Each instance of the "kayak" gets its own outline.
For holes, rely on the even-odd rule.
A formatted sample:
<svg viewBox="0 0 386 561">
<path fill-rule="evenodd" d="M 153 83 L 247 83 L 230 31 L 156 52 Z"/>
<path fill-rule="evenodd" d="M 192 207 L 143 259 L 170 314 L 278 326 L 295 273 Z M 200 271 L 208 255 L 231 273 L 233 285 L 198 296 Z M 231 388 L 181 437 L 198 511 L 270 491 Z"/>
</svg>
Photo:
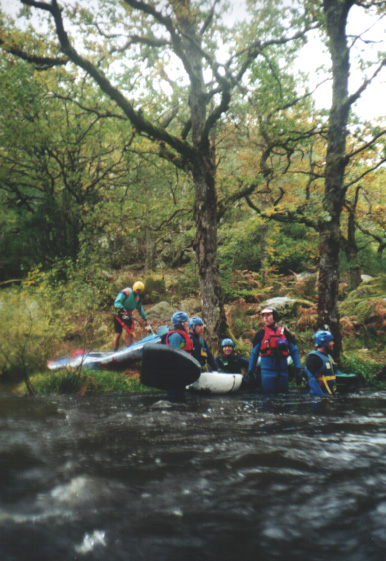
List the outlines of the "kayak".
<svg viewBox="0 0 386 561">
<path fill-rule="evenodd" d="M 231 374 L 219 372 L 201 372 L 201 366 L 198 361 L 185 351 L 177 348 L 164 345 L 146 344 L 143 351 L 140 382 L 144 385 L 158 389 L 170 391 L 182 391 L 186 389 L 194 392 L 210 394 L 218 394 L 234 392 L 240 388 L 242 380 L 242 374 Z"/>
<path fill-rule="evenodd" d="M 121 370 L 126 368 L 131 364 L 141 360 L 144 346 L 149 343 L 158 344 L 161 342 L 161 338 L 165 331 L 165 327 L 161 327 L 156 334 L 150 335 L 137 342 L 130 346 L 115 352 L 93 351 L 89 352 L 75 351 L 71 356 L 50 360 L 46 363 L 49 370 L 58 370 L 70 368 L 100 369 L 105 370 Z"/>
<path fill-rule="evenodd" d="M 159 345 L 152 343 L 148 343 L 143 347 L 140 379 L 141 383 L 146 386 L 162 390 L 181 391 L 194 382 L 200 377 L 201 371 L 201 365 L 197 360 L 185 351 L 178 348 L 165 345 Z"/>
<path fill-rule="evenodd" d="M 187 389 L 198 393 L 215 394 L 233 393 L 239 390 L 242 382 L 243 375 L 239 373 L 206 372 L 202 372 L 199 378 L 192 384 L 187 387 Z"/>
</svg>

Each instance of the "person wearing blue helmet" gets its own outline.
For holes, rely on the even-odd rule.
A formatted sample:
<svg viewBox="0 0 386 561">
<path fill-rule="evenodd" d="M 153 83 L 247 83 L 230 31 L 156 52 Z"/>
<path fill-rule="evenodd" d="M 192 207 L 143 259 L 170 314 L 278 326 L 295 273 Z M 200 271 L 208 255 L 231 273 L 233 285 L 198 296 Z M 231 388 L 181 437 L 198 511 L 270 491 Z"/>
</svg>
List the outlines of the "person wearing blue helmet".
<svg viewBox="0 0 386 561">
<path fill-rule="evenodd" d="M 188 353 L 192 354 L 193 350 L 193 343 L 188 333 L 188 323 L 189 317 L 187 313 L 183 311 L 176 311 L 171 317 L 172 322 L 173 326 L 163 338 L 162 341 L 165 344 L 170 346 L 177 347 L 188 352 Z"/>
<path fill-rule="evenodd" d="M 189 320 L 189 334 L 191 338 L 193 345 L 193 350 L 192 354 L 200 363 L 203 370 L 207 364 L 210 371 L 219 371 L 218 366 L 214 357 L 207 343 L 202 336 L 204 328 L 204 323 L 200 316 L 192 316 Z"/>
<path fill-rule="evenodd" d="M 336 365 L 331 355 L 334 347 L 334 341 L 332 333 L 327 330 L 317 330 L 314 335 L 314 342 L 316 349 L 308 354 L 305 360 L 305 368 L 304 368 L 308 383 L 309 394 L 319 396 L 331 395 L 335 393 L 337 385 L 336 380 L 336 375 L 341 374 Z"/>
<path fill-rule="evenodd" d="M 249 362 L 248 360 L 238 355 L 234 351 L 234 341 L 230 338 L 226 338 L 221 341 L 220 347 L 221 347 L 222 354 L 216 357 L 216 362 L 218 366 L 223 372 L 230 373 L 239 373 L 243 370 L 247 370 Z"/>
</svg>

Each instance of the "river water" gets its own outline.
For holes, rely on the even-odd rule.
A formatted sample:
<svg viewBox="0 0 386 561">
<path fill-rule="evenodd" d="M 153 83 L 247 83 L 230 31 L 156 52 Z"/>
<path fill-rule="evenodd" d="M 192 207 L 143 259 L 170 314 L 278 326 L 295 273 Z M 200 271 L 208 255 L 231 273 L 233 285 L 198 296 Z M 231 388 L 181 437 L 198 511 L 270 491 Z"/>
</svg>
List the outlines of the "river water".
<svg viewBox="0 0 386 561">
<path fill-rule="evenodd" d="M 0 561 L 68 561 L 72 560 L 151 561 L 225 561 L 229 560 L 288 561 L 386 561 L 386 391 L 366 391 L 322 401 L 292 390 L 288 396 L 267 397 L 250 392 L 218 397 L 188 395 L 185 402 L 169 403 L 163 393 L 156 395 L 29 398 L 0 394 Z"/>
</svg>

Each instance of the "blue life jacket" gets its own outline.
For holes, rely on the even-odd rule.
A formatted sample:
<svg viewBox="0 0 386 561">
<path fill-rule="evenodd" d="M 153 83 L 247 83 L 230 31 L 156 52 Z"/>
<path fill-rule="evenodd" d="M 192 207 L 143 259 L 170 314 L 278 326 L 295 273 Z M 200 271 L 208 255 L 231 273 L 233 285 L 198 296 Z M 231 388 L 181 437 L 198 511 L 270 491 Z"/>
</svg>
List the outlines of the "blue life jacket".
<svg viewBox="0 0 386 561">
<path fill-rule="evenodd" d="M 332 357 L 316 350 L 311 352 L 310 352 L 308 356 L 315 355 L 321 359 L 323 363 L 316 376 L 311 372 L 310 372 L 305 363 L 305 370 L 308 380 L 311 395 L 316 395 L 333 394 L 336 390 L 336 377 L 337 367 Z"/>
</svg>

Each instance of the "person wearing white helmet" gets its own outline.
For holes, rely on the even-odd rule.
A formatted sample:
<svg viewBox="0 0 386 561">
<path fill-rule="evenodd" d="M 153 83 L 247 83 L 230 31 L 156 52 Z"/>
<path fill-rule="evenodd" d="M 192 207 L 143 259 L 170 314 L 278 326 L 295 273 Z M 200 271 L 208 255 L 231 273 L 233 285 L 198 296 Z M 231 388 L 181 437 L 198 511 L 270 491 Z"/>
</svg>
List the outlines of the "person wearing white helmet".
<svg viewBox="0 0 386 561">
<path fill-rule="evenodd" d="M 301 363 L 298 349 L 293 335 L 285 328 L 281 327 L 277 324 L 279 317 L 277 310 L 269 306 L 260 311 L 264 328 L 256 333 L 253 342 L 253 347 L 250 357 L 248 371 L 243 380 L 243 385 L 247 388 L 256 386 L 257 382 L 255 373 L 258 360 L 260 356 L 260 366 L 261 388 L 264 393 L 278 393 L 287 392 L 289 387 L 288 370 L 288 363 L 287 358 L 291 355 L 296 371 L 296 379 L 301 378 L 302 372 Z"/>
<path fill-rule="evenodd" d="M 144 284 L 140 281 L 136 281 L 131 288 L 129 287 L 122 289 L 118 294 L 114 302 L 114 307 L 113 318 L 115 335 L 114 333 L 113 347 L 114 351 L 118 351 L 120 338 L 124 328 L 127 333 L 127 347 L 133 344 L 134 321 L 132 315 L 133 310 L 137 310 L 142 319 L 144 320 L 145 326 L 149 326 L 147 319 L 147 317 L 142 305 L 141 298 L 145 288 Z"/>
</svg>

